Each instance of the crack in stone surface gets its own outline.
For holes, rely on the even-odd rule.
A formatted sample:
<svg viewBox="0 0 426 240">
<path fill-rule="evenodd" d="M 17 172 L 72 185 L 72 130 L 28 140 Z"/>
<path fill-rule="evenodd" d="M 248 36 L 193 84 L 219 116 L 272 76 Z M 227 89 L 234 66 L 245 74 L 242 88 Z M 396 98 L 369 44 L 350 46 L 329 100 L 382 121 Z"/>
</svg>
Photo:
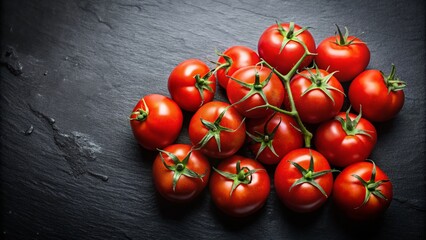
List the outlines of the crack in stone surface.
<svg viewBox="0 0 426 240">
<path fill-rule="evenodd" d="M 93 172 L 87 169 L 87 163 L 96 160 L 96 154 L 101 152 L 102 148 L 93 141 L 88 135 L 75 131 L 69 133 L 65 133 L 61 131 L 56 125 L 55 119 L 48 116 L 29 105 L 30 109 L 34 115 L 44 120 L 51 127 L 54 141 L 55 145 L 57 146 L 62 153 L 70 168 L 74 177 L 77 177 L 84 174 L 88 174 L 103 181 L 108 181 L 108 176 L 101 174 Z"/>
</svg>

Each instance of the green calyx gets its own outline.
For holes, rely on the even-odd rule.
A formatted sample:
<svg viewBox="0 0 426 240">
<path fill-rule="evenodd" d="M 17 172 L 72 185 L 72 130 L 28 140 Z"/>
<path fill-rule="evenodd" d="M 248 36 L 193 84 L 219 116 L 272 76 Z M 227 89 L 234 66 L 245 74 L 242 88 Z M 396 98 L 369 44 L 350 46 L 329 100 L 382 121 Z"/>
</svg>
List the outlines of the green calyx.
<svg viewBox="0 0 426 240">
<path fill-rule="evenodd" d="M 312 84 L 303 92 L 301 96 L 303 96 L 309 92 L 313 90 L 318 89 L 325 93 L 332 101 L 334 105 L 335 102 L 333 97 L 331 94 L 331 90 L 336 91 L 344 95 L 345 97 L 345 93 L 339 89 L 330 85 L 329 82 L 335 72 L 333 72 L 323 77 L 317 65 L 315 63 L 315 73 L 309 69 L 307 69 L 307 70 L 309 74 L 308 75 L 300 74 L 299 72 L 300 75 L 310 80 L 311 80 Z"/>
<path fill-rule="evenodd" d="M 250 169 L 247 167 L 241 167 L 241 164 L 239 160 L 236 164 L 236 173 L 231 173 L 222 171 L 213 167 L 214 172 L 215 171 L 224 177 L 228 179 L 233 181 L 233 184 L 230 192 L 230 196 L 232 196 L 232 194 L 237 187 L 241 184 L 250 184 L 252 181 L 252 176 L 254 173 L 265 169 Z"/>
<path fill-rule="evenodd" d="M 381 72 L 384 80 L 388 89 L 388 93 L 390 93 L 392 91 L 394 92 L 402 90 L 406 87 L 406 82 L 403 81 L 396 77 L 396 69 L 394 64 L 392 64 L 391 69 L 389 76 L 385 76 L 383 72 Z"/>
<path fill-rule="evenodd" d="M 362 106 L 360 106 L 360 110 L 359 113 L 355 119 L 353 120 L 349 117 L 350 109 L 351 109 L 350 106 L 346 112 L 346 119 L 341 118 L 343 117 L 337 116 L 338 117 L 334 118 L 340 122 L 343 129 L 348 136 L 353 136 L 361 134 L 361 135 L 365 135 L 371 138 L 373 137 L 366 131 L 362 129 L 358 129 L 356 128 L 362 116 Z"/>
<path fill-rule="evenodd" d="M 343 35 L 338 25 L 336 24 L 335 24 L 337 28 L 338 34 L 338 36 L 336 36 L 336 40 L 335 43 L 341 46 L 347 46 L 353 43 L 354 40 L 356 40 L 356 38 L 353 38 L 349 41 L 348 42 L 349 32 L 346 26 L 345 29 L 345 34 Z"/>
<path fill-rule="evenodd" d="M 212 75 L 214 71 L 215 70 L 212 70 L 208 72 L 202 77 L 198 74 L 197 73 L 194 77 L 196 81 L 195 84 L 195 86 L 199 92 L 200 96 L 202 100 L 200 106 L 204 104 L 204 90 L 206 90 L 213 93 L 213 90 L 210 85 L 215 82 L 209 80 L 209 79 Z"/>
<path fill-rule="evenodd" d="M 277 29 L 283 37 L 283 40 L 280 49 L 279 53 L 281 53 L 284 48 L 287 44 L 288 42 L 293 41 L 297 42 L 301 44 L 302 44 L 300 40 L 296 37 L 303 32 L 308 29 L 308 27 L 304 27 L 296 31 L 295 30 L 295 24 L 294 22 L 290 22 L 289 25 L 289 29 L 287 30 L 282 26 L 280 22 L 276 21 L 277 27 Z"/>
<path fill-rule="evenodd" d="M 362 183 L 362 184 L 365 188 L 365 197 L 363 203 L 359 206 L 354 209 L 358 209 L 364 206 L 369 200 L 372 194 L 377 197 L 387 201 L 388 200 L 378 188 L 380 186 L 384 183 L 390 181 L 387 179 L 381 180 L 376 182 L 375 180 L 376 174 L 376 166 L 374 162 L 370 160 L 368 160 L 372 162 L 373 166 L 371 174 L 370 180 L 366 181 L 359 176 L 355 174 L 351 175 L 354 177 Z"/>
<path fill-rule="evenodd" d="M 255 73 L 255 79 L 254 83 L 249 83 L 243 82 L 235 78 L 231 77 L 230 79 L 236 82 L 241 86 L 246 88 L 249 89 L 248 93 L 242 98 L 238 101 L 232 104 L 236 105 L 240 103 L 257 94 L 262 98 L 264 102 L 265 102 L 265 106 L 268 106 L 269 104 L 263 89 L 269 82 L 271 80 L 273 73 L 273 68 L 270 73 L 265 80 L 261 82 L 259 73 L 258 72 L 256 68 L 254 69 Z M 260 107 L 259 106 L 252 109 L 248 109 L 247 112 L 256 109 Z M 260 106 L 261 108 L 262 107 L 264 107 L 264 105 Z"/>
<path fill-rule="evenodd" d="M 149 110 L 147 105 L 144 99 L 142 99 L 143 104 L 145 109 L 139 108 L 135 111 L 131 113 L 130 120 L 131 121 L 137 121 L 141 122 L 145 121 L 149 114 Z M 131 116 L 136 115 L 133 117 Z"/>
<path fill-rule="evenodd" d="M 328 198 L 328 196 L 324 190 L 315 180 L 317 178 L 326 174 L 334 172 L 340 172 L 337 170 L 332 169 L 328 170 L 324 170 L 319 172 L 314 172 L 314 160 L 312 155 L 311 153 L 310 159 L 310 163 L 308 169 L 306 169 L 299 165 L 298 163 L 290 161 L 290 162 L 293 166 L 297 168 L 302 175 L 303 176 L 293 183 L 289 190 L 289 192 L 296 186 L 306 183 L 310 184 L 316 188 L 327 198 Z"/>
<path fill-rule="evenodd" d="M 215 139 L 218 149 L 219 152 L 221 152 L 221 143 L 220 134 L 222 131 L 229 132 L 234 132 L 241 127 L 241 126 L 244 122 L 244 119 L 241 123 L 235 130 L 225 127 L 221 126 L 220 124 L 226 112 L 231 106 L 228 106 L 223 110 L 215 120 L 214 122 L 210 122 L 206 120 L 201 118 L 200 120 L 204 127 L 208 129 L 208 131 L 204 137 L 197 143 L 197 149 L 199 149 L 203 147 L 213 138 Z"/>
<path fill-rule="evenodd" d="M 266 122 L 264 125 L 263 133 L 257 132 L 256 130 L 255 135 L 250 133 L 246 130 L 247 135 L 256 143 L 260 143 L 260 147 L 256 154 L 255 160 L 256 159 L 257 159 L 260 154 L 267 148 L 269 148 L 272 153 L 277 157 L 278 157 L 278 155 L 275 150 L 273 146 L 273 141 L 275 134 L 277 131 L 282 119 L 280 117 L 280 119 L 279 123 L 275 126 L 271 132 L 268 131 L 267 127 L 275 115 L 275 112 Z"/>
<path fill-rule="evenodd" d="M 218 57 L 224 57 L 222 58 L 226 61 L 223 63 L 211 61 L 212 63 L 217 65 L 215 69 L 214 68 L 213 73 L 215 73 L 220 69 L 225 69 L 225 74 L 227 75 L 229 70 L 233 63 L 233 62 L 232 58 L 227 55 L 226 55 L 222 53 L 217 50 L 215 50 L 216 55 L 220 56 Z"/>
<path fill-rule="evenodd" d="M 160 157 L 162 161 L 162 162 L 167 169 L 173 172 L 174 172 L 173 179 L 173 191 L 177 190 L 176 189 L 176 186 L 181 176 L 183 175 L 187 177 L 194 178 L 199 178 L 202 182 L 205 175 L 206 174 L 200 174 L 192 170 L 187 168 L 187 165 L 191 155 L 192 151 L 189 152 L 182 161 L 179 160 L 177 156 L 169 152 L 160 149 L 156 149 L 160 152 Z M 173 165 L 167 165 L 167 164 L 163 156 L 163 154 L 165 154 L 173 161 Z"/>
</svg>

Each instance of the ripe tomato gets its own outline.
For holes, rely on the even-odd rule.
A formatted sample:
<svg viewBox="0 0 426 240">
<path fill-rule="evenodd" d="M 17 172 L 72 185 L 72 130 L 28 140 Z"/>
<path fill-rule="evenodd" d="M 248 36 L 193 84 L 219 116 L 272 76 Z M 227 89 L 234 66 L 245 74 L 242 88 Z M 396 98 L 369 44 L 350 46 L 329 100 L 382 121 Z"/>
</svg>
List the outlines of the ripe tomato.
<svg viewBox="0 0 426 240">
<path fill-rule="evenodd" d="M 317 151 L 305 148 L 300 148 L 290 152 L 281 160 L 276 169 L 274 178 L 276 191 L 278 196 L 285 206 L 294 211 L 299 212 L 311 212 L 321 207 L 326 201 L 332 192 L 333 184 L 333 176 L 328 161 Z"/>
<path fill-rule="evenodd" d="M 272 115 L 263 118 L 253 119 L 248 119 L 246 123 L 247 133 L 250 139 L 249 141 L 250 145 L 249 146 L 251 150 L 256 156 L 256 160 L 257 160 L 265 164 L 277 164 L 289 151 L 302 147 L 304 142 L 302 134 L 297 128 L 298 125 L 294 119 L 287 115 L 278 112 Z"/>
<path fill-rule="evenodd" d="M 130 124 L 135 138 L 141 146 L 149 150 L 153 150 L 167 146 L 174 142 L 178 136 L 181 130 L 183 121 L 183 115 L 181 110 L 177 104 L 171 99 L 162 95 L 156 94 L 151 94 L 141 98 L 134 108 L 130 116 Z"/>
<path fill-rule="evenodd" d="M 355 163 L 348 166 L 338 175 L 335 181 L 334 186 L 333 200 L 342 212 L 351 219 L 360 220 L 364 220 L 377 218 L 380 215 L 389 207 L 393 196 L 392 184 L 386 174 L 372 162 L 368 162 L 364 161 Z"/>
<path fill-rule="evenodd" d="M 257 66 L 249 66 L 237 70 L 232 76 L 232 80 L 229 81 L 226 90 L 228 99 L 241 114 L 249 118 L 258 118 L 273 113 L 273 110 L 264 107 L 256 108 L 257 107 L 267 104 L 279 107 L 283 104 L 285 90 L 281 81 L 273 71 L 267 67 Z"/>
<path fill-rule="evenodd" d="M 217 62 L 219 68 L 216 73 L 216 76 L 220 85 L 224 88 L 226 88 L 229 80 L 229 76 L 231 76 L 234 72 L 243 67 L 249 66 L 253 66 L 260 62 L 260 58 L 256 52 L 249 48 L 244 46 L 232 46 L 226 50 L 221 54 L 219 54 L 219 58 Z"/>
<path fill-rule="evenodd" d="M 184 144 L 174 144 L 162 149 L 154 161 L 152 171 L 154 183 L 157 190 L 161 195 L 169 201 L 183 203 L 190 202 L 198 196 L 207 185 L 210 173 L 210 165 L 208 159 L 198 151 L 192 149 L 192 146 Z"/>
<path fill-rule="evenodd" d="M 406 84 L 395 76 L 395 66 L 393 65 L 389 76 L 385 76 L 380 70 L 366 70 L 356 77 L 350 85 L 349 90 L 349 99 L 355 111 L 359 112 L 362 105 L 363 117 L 371 121 L 378 122 L 386 121 L 396 116 L 396 115 L 402 108 L 404 104 L 404 100 L 405 96 L 403 90 Z"/>
<path fill-rule="evenodd" d="M 172 71 L 168 79 L 168 89 L 173 100 L 183 109 L 187 111 L 194 112 L 202 105 L 213 100 L 216 89 L 216 79 L 214 75 L 207 65 L 203 62 L 197 59 L 188 59 L 178 64 Z"/>
<path fill-rule="evenodd" d="M 331 165 L 338 167 L 345 167 L 353 163 L 366 160 L 372 151 L 377 141 L 377 133 L 375 127 L 367 120 L 361 117 L 361 113 L 357 116 L 349 112 L 349 110 L 345 113 L 339 113 L 337 117 L 320 125 L 315 134 L 315 146 L 317 150 L 325 156 Z"/>
<path fill-rule="evenodd" d="M 265 203 L 270 193 L 270 178 L 264 167 L 258 162 L 252 159 L 236 155 L 223 160 L 213 172 L 210 179 L 210 184 L 209 186 L 212 199 L 214 203 L 220 210 L 229 215 L 235 217 L 244 217 L 252 214 L 259 210 Z"/>
<path fill-rule="evenodd" d="M 348 32 L 347 27 L 345 35 L 342 34 L 338 26 L 336 25 L 338 30 L 339 36 L 332 36 L 325 39 L 317 46 L 317 55 L 315 57 L 315 63 L 322 69 L 327 69 L 328 72 L 336 72 L 334 75 L 339 81 L 344 82 L 352 80 L 359 74 L 366 69 L 370 60 L 370 52 L 366 43 L 354 36 L 348 36 Z"/>
<path fill-rule="evenodd" d="M 288 23 L 279 23 L 269 26 L 262 34 L 258 42 L 258 48 L 259 56 L 283 74 L 287 74 L 299 60 L 305 52 L 303 45 L 299 42 L 303 42 L 306 46 L 310 53 L 315 53 L 316 50 L 314 38 L 309 31 L 292 22 Z M 301 70 L 310 65 L 313 59 L 313 56 L 307 56 L 303 61 L 297 70 Z"/>
<path fill-rule="evenodd" d="M 189 137 L 193 145 L 201 150 L 202 153 L 210 157 L 217 158 L 223 158 L 228 157 L 236 153 L 242 146 L 245 140 L 245 123 L 242 116 L 238 112 L 237 110 L 225 102 L 214 101 L 206 104 L 199 109 L 192 117 L 189 126 Z"/>
<path fill-rule="evenodd" d="M 344 97 L 345 97 L 343 88 L 339 81 L 331 74 L 330 74 L 324 70 L 316 68 L 314 69 L 308 69 L 303 71 L 296 75 L 291 79 L 290 86 L 296 108 L 302 121 L 306 123 L 316 124 L 328 120 L 337 115 L 340 111 L 344 101 Z M 290 102 L 288 97 L 284 102 L 287 109 L 290 109 Z"/>
</svg>

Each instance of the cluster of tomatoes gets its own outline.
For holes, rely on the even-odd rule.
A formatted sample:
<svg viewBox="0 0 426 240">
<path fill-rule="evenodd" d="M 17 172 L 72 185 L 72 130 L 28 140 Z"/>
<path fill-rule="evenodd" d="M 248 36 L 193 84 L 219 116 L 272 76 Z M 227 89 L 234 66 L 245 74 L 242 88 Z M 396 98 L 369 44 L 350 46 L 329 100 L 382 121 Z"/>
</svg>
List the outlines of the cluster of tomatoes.
<svg viewBox="0 0 426 240">
<path fill-rule="evenodd" d="M 386 174 L 371 160 L 367 160 L 377 141 L 377 132 L 372 122 L 376 124 L 393 118 L 403 106 L 405 83 L 395 77 L 394 65 L 388 77 L 378 70 L 366 70 L 370 59 L 370 52 L 366 43 L 337 29 L 338 34 L 325 39 L 317 46 L 309 30 L 292 23 L 276 23 L 265 30 L 259 39 L 257 52 L 245 46 L 232 46 L 222 53 L 217 52 L 218 58 L 214 68 L 209 68 L 202 60 L 188 59 L 178 64 L 172 71 L 168 80 L 168 89 L 172 98 L 157 94 L 146 95 L 136 104 L 130 117 L 130 122 L 135 138 L 143 148 L 158 151 L 152 170 L 155 187 L 162 196 L 172 202 L 184 203 L 191 202 L 209 183 L 209 191 L 215 205 L 226 214 L 237 217 L 247 216 L 257 211 L 265 204 L 271 189 L 271 179 L 264 166 L 275 165 L 274 186 L 279 199 L 290 209 L 297 212 L 311 212 L 321 207 L 333 193 L 334 204 L 346 215 L 355 219 L 365 219 L 377 217 L 387 209 L 392 199 L 392 185 Z M 174 143 L 181 131 L 183 120 L 182 109 L 193 114 L 188 127 L 191 145 Z M 229 102 L 214 101 L 217 83 L 225 90 Z M 245 143 L 256 157 L 241 156 L 237 153 Z M 341 109 L 347 96 L 355 113 Z M 349 89 L 346 94 L 340 82 L 350 82 Z"/>
</svg>

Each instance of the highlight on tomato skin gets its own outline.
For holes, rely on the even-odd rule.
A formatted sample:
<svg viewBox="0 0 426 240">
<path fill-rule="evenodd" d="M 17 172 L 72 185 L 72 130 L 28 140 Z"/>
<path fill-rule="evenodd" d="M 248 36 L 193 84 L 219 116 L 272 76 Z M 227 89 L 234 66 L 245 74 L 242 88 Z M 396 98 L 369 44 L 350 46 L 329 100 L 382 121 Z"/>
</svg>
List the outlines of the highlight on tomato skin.
<svg viewBox="0 0 426 240">
<path fill-rule="evenodd" d="M 165 96 L 158 94 L 148 94 L 140 99 L 134 108 L 130 116 L 130 124 L 133 134 L 139 145 L 148 150 L 155 150 L 158 148 L 163 148 L 173 143 L 178 137 L 181 131 L 183 123 L 183 113 L 177 104 L 171 99 Z"/>
</svg>

